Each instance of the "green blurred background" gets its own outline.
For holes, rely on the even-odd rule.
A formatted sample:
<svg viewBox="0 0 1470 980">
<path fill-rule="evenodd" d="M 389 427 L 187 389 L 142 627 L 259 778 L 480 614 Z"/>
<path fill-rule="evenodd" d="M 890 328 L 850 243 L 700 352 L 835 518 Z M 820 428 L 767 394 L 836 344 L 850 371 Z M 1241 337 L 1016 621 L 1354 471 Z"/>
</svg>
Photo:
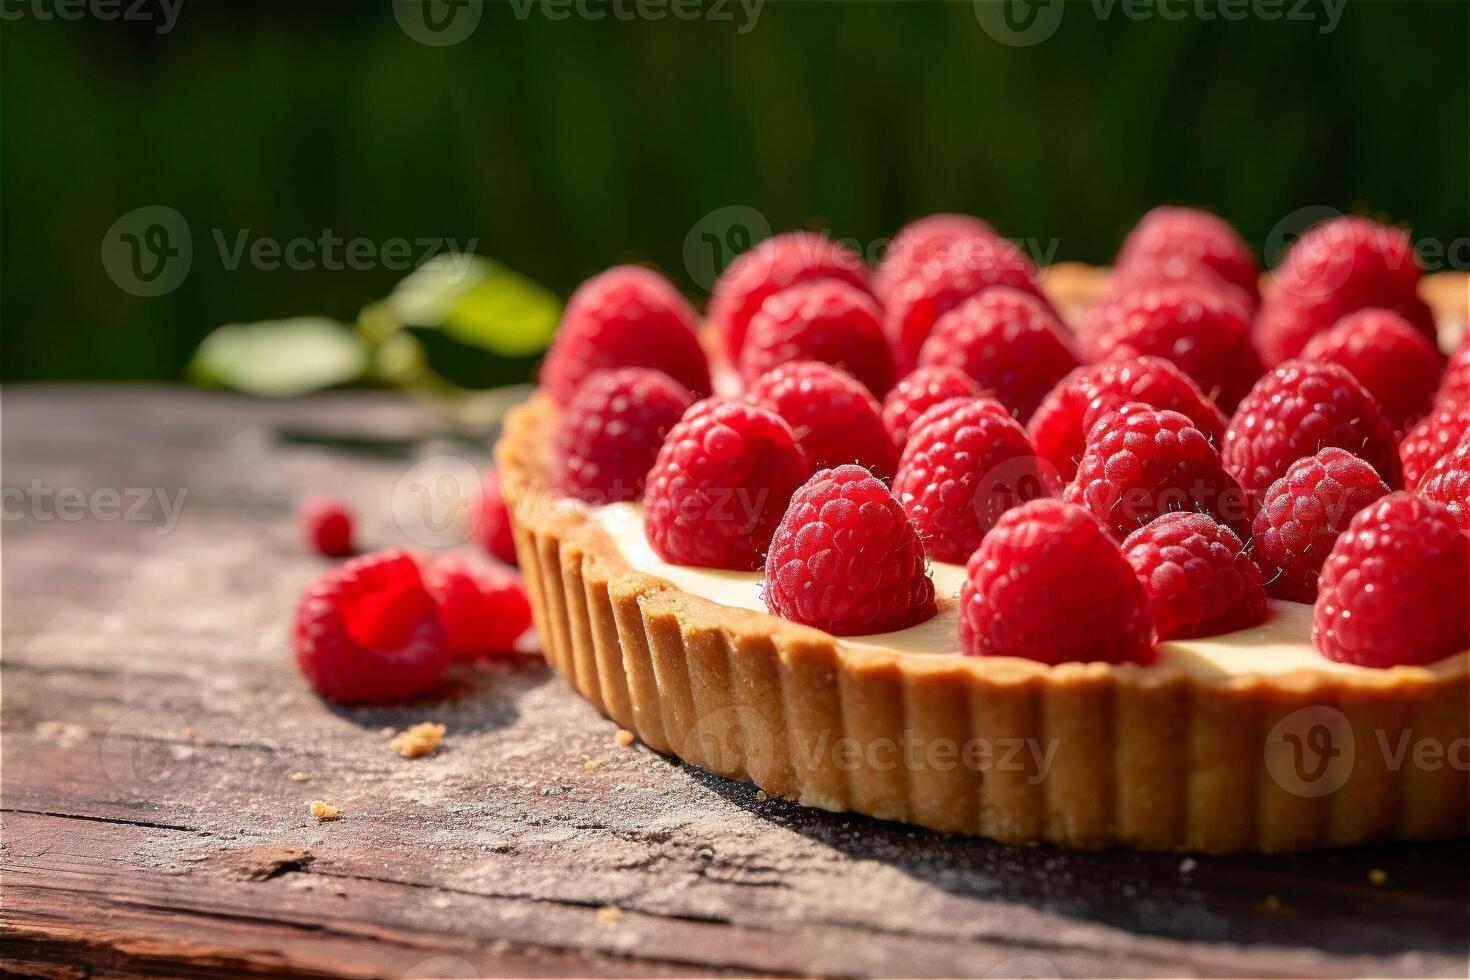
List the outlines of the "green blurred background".
<svg viewBox="0 0 1470 980">
<path fill-rule="evenodd" d="M 584 277 L 616 261 L 652 261 L 698 300 L 707 284 L 686 259 L 685 240 L 704 215 L 734 204 L 754 209 L 774 228 L 817 226 L 868 245 L 922 212 L 959 209 L 988 217 L 1006 234 L 1040 241 L 1051 258 L 1106 262 L 1130 223 L 1157 202 L 1201 203 L 1232 218 L 1259 251 L 1286 214 L 1307 204 L 1378 213 L 1446 243 L 1470 233 L 1470 3 L 1349 1 L 1335 22 L 1322 0 L 1260 8 L 1312 18 L 1228 22 L 1177 2 L 1143 19 L 1103 0 L 1068 3 L 1054 35 L 1030 48 L 997 43 L 970 2 L 765 2 L 754 21 L 734 1 L 720 9 L 733 20 L 620 20 L 612 3 L 585 2 L 602 20 L 526 0 L 487 2 L 471 35 L 440 48 L 411 39 L 387 2 L 184 2 L 174 23 L 43 20 L 27 0 L 5 0 L 12 12 L 0 27 L 0 165 L 3 169 L 3 379 L 179 379 L 198 341 L 219 324 L 317 313 L 351 322 L 362 306 L 389 293 L 402 271 L 227 267 L 214 236 L 261 238 L 457 239 L 564 296 Z M 98 249 L 119 216 L 150 203 L 176 208 L 192 231 L 194 258 L 184 282 L 162 297 L 134 297 L 107 277 Z M 489 381 L 524 378 L 531 359 L 499 361 Z"/>
</svg>

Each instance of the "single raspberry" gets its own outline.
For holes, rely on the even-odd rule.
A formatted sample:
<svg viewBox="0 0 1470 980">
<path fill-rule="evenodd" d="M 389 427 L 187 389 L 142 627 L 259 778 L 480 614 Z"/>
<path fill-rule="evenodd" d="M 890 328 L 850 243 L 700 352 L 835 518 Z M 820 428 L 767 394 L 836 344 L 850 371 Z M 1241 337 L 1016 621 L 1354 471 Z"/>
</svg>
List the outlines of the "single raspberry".
<svg viewBox="0 0 1470 980">
<path fill-rule="evenodd" d="M 502 492 L 498 473 L 492 469 L 484 473 L 479 497 L 471 502 L 466 511 L 466 524 L 471 536 L 487 553 L 512 566 L 518 565 L 508 507 Z"/>
<path fill-rule="evenodd" d="M 1317 598 L 1319 573 L 1336 540 L 1357 512 L 1390 492 L 1388 487 L 1371 465 L 1341 448 L 1330 447 L 1292 463 L 1283 477 L 1274 482 L 1261 498 L 1260 508 L 1253 522 L 1252 548 L 1266 580 L 1267 593 L 1278 598 L 1310 603 Z"/>
<path fill-rule="evenodd" d="M 1173 513 L 1164 515 L 1132 533 L 1123 543 L 1122 550 L 1147 593 L 1158 639 L 1199 637 L 1228 633 L 1258 625 L 1265 619 L 1266 601 L 1261 572 L 1236 534 L 1204 514 Z"/>
<path fill-rule="evenodd" d="M 1450 510 L 1440 503 L 1400 491 L 1387 496 L 1360 511 L 1338 539 L 1322 570 L 1314 613 L 1313 643 L 1329 660 L 1372 667 L 1430 663 L 1465 650 L 1470 613 L 1466 599 L 1470 589 L 1470 549 Z"/>
<path fill-rule="evenodd" d="M 1466 433 L 1451 451 L 1442 456 L 1425 475 L 1418 485 L 1416 492 L 1422 497 L 1446 505 L 1461 530 L 1470 530 L 1470 433 Z"/>
<path fill-rule="evenodd" d="M 1185 284 L 1173 284 L 1125 294 L 1110 303 L 1090 307 L 1079 331 L 1079 342 L 1086 357 L 1095 360 L 1152 355 L 1169 360 L 1187 374 L 1228 413 L 1261 375 L 1261 362 L 1251 340 L 1248 320 L 1228 301 L 1215 293 Z"/>
<path fill-rule="evenodd" d="M 763 596 L 768 609 L 777 615 L 839 635 L 879 634 L 906 628 L 935 616 L 934 586 L 927 573 L 924 546 L 896 500 L 879 480 L 859 466 L 846 465 L 818 472 L 794 494 L 770 545 Z"/>
<path fill-rule="evenodd" d="M 985 391 L 962 370 L 956 367 L 940 365 L 916 369 L 898 382 L 885 398 L 882 409 L 883 421 L 897 451 L 901 453 L 905 446 L 913 423 L 928 409 L 935 405 L 953 398 L 979 398 Z"/>
<path fill-rule="evenodd" d="M 960 214 L 938 213 L 918 219 L 900 229 L 885 251 L 874 272 L 872 283 L 874 295 L 887 304 L 902 282 L 930 262 L 963 261 L 956 253 L 976 242 L 984 243 L 996 240 L 999 236 L 989 224 L 975 217 Z"/>
<path fill-rule="evenodd" d="M 1132 293 L 1168 287 L 1180 287 L 1213 294 L 1229 305 L 1234 313 L 1247 322 L 1252 321 L 1259 306 L 1259 299 L 1254 291 L 1249 291 L 1225 279 L 1204 266 L 1188 264 L 1168 264 L 1164 265 L 1137 265 L 1115 270 L 1093 300 L 1092 306 L 1103 306 L 1111 304 Z"/>
<path fill-rule="evenodd" d="M 1226 467 L 1250 493 L 1262 493 L 1296 461 L 1331 445 L 1347 449 L 1373 466 L 1391 488 L 1399 485 L 1402 479 L 1393 428 L 1370 395 L 1352 375 L 1340 366 L 1295 360 L 1279 365 L 1261 378 L 1238 407 L 1227 430 L 1222 455 Z"/>
<path fill-rule="evenodd" d="M 1086 508 L 1114 531 L 1120 540 L 1164 514 L 1174 511 L 1189 511 L 1207 514 L 1245 538 L 1250 534 L 1251 507 L 1248 495 L 1227 471 L 1211 441 L 1181 413 L 1153 409 L 1141 403 L 1130 403 L 1100 417 L 1089 432 L 1076 475 L 1063 492 L 1063 499 Z"/>
<path fill-rule="evenodd" d="M 1100 416 L 1130 402 L 1140 402 L 1153 408 L 1180 412 L 1216 446 L 1221 446 L 1228 420 L 1214 403 L 1204 396 L 1190 378 L 1169 361 L 1155 356 L 1116 360 L 1076 368 L 1049 393 L 1028 422 L 1028 431 L 1038 453 L 1055 468 L 1062 482 L 1069 482 L 1075 475 L 1078 461 L 1084 451 L 1086 434 Z"/>
<path fill-rule="evenodd" d="M 1326 296 L 1303 296 L 1279 288 L 1264 301 L 1252 330 L 1264 363 L 1271 366 L 1299 356 L 1311 338 L 1329 329 L 1344 317 L 1367 308 L 1390 308 L 1432 340 L 1435 336 L 1433 313 L 1424 301 L 1415 294 L 1396 296 L 1371 292 L 1357 286 Z"/>
<path fill-rule="evenodd" d="M 845 281 L 828 279 L 797 284 L 771 296 L 750 321 L 740 358 L 740 370 L 747 384 L 779 365 L 796 360 L 818 361 L 841 367 L 881 398 L 893 385 L 895 378 L 893 357 L 882 329 L 882 311 L 869 294 Z"/>
<path fill-rule="evenodd" d="M 448 660 L 444 630 L 413 558 L 399 548 L 356 557 L 331 570 L 307 589 L 296 611 L 292 633 L 293 654 L 299 668 L 317 691 L 329 700 L 344 703 L 386 703 L 405 699 L 438 684 Z"/>
<path fill-rule="evenodd" d="M 1106 529 L 1085 509 L 1054 499 L 1033 500 L 1004 514 L 970 559 L 960 597 L 959 630 L 962 651 L 969 655 L 1014 656 L 1054 664 L 1070 661 L 1151 662 L 1154 658 L 1152 639 L 1153 629 L 1146 592 Z"/>
<path fill-rule="evenodd" d="M 645 495 L 645 532 L 652 549 L 664 560 L 674 564 L 743 570 L 760 569 L 765 551 L 793 493 L 812 472 L 791 428 L 777 414 L 755 405 L 711 399 L 695 404 L 669 434 L 648 479 Z"/>
<path fill-rule="evenodd" d="M 808 232 L 788 232 L 766 239 L 733 260 L 714 285 L 709 306 L 709 319 L 717 326 L 730 364 L 738 364 L 749 324 L 768 297 L 797 283 L 826 279 L 836 279 L 863 289 L 867 288 L 868 269 L 861 256 L 851 249 L 820 234 Z"/>
<path fill-rule="evenodd" d="M 625 265 L 609 269 L 581 284 L 566 305 L 556 340 L 542 365 L 541 380 L 558 404 L 567 405 L 583 381 L 596 371 L 639 365 L 661 370 L 701 397 L 712 390 L 707 360 L 694 331 L 697 313 L 667 280 L 647 268 Z"/>
<path fill-rule="evenodd" d="M 1434 405 L 1439 406 L 1470 403 L 1470 336 L 1467 337 L 1450 357 L 1446 365 L 1434 398 Z"/>
<path fill-rule="evenodd" d="M 1173 278 L 1179 278 L 1178 271 L 1201 266 L 1254 297 L 1257 291 L 1259 268 L 1249 247 L 1230 224 L 1215 214 L 1193 208 L 1161 206 L 1149 211 L 1129 233 L 1121 248 L 1115 264 L 1120 271 L 1128 272 L 1141 268 L 1160 268 Z"/>
<path fill-rule="evenodd" d="M 1031 499 L 1048 495 L 1055 488 L 1023 429 L 998 402 L 988 398 L 962 398 L 943 402 L 930 408 L 913 425 L 892 488 L 936 560 L 963 563 L 1005 512 Z"/>
<path fill-rule="evenodd" d="M 1079 364 L 1067 338 L 1067 332 L 1048 305 L 1025 291 L 995 286 L 969 298 L 939 318 L 919 355 L 919 366 L 949 365 L 961 368 L 1025 423 L 1053 385 Z"/>
<path fill-rule="evenodd" d="M 1415 489 L 1434 464 L 1453 448 L 1470 428 L 1470 402 L 1450 402 L 1436 407 L 1407 433 L 1397 449 L 1402 466 L 1404 487 Z"/>
<path fill-rule="evenodd" d="M 797 361 L 784 364 L 757 379 L 748 390 L 748 400 L 777 414 L 791 427 L 812 468 L 829 468 L 855 462 L 885 480 L 892 475 L 897 455 L 882 422 L 880 406 L 868 389 L 841 369 L 817 361 Z"/>
<path fill-rule="evenodd" d="M 520 577 L 513 569 L 481 562 L 471 562 L 460 556 L 451 554 L 439 558 L 428 566 L 424 574 L 424 585 L 436 604 L 445 633 L 447 649 L 452 657 L 465 657 L 514 651 L 516 642 L 531 624 L 531 608 Z"/>
<path fill-rule="evenodd" d="M 1369 308 L 1347 316 L 1330 329 L 1313 337 L 1303 350 L 1301 360 L 1337 363 L 1355 376 L 1376 400 L 1391 423 L 1399 430 L 1421 417 L 1428 411 L 1444 362 L 1436 347 L 1419 331 L 1392 310 Z"/>
<path fill-rule="evenodd" d="M 304 539 L 309 547 L 321 555 L 329 557 L 344 557 L 354 553 L 353 536 L 353 515 L 349 506 L 338 497 L 318 493 L 303 500 L 299 509 L 299 520 Z"/>
<path fill-rule="evenodd" d="M 643 491 L 646 478 L 668 433 L 694 401 L 688 389 L 661 372 L 646 368 L 624 368 L 596 373 L 585 382 L 561 413 L 553 446 L 553 471 L 557 489 L 571 496 L 598 504 L 639 498 Z"/>
</svg>

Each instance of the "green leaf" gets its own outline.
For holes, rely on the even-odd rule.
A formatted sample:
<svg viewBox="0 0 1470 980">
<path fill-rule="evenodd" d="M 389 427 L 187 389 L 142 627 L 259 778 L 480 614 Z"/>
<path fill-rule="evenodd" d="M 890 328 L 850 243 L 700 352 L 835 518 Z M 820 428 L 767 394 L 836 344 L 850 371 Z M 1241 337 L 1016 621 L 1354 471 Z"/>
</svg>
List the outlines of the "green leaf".
<svg viewBox="0 0 1470 980">
<path fill-rule="evenodd" d="M 403 280 L 386 302 L 397 322 L 410 326 L 439 329 L 456 340 L 501 356 L 522 357 L 540 353 L 548 346 L 560 317 L 561 303 L 553 293 L 522 275 L 483 257 L 462 254 L 437 256 Z"/>
<path fill-rule="evenodd" d="M 207 336 L 196 351 L 188 369 L 191 377 L 201 384 L 221 386 L 263 396 L 284 397 L 299 395 L 361 378 L 368 365 L 366 345 L 354 332 L 336 321 L 319 317 L 297 317 L 282 320 L 222 326 Z"/>
</svg>

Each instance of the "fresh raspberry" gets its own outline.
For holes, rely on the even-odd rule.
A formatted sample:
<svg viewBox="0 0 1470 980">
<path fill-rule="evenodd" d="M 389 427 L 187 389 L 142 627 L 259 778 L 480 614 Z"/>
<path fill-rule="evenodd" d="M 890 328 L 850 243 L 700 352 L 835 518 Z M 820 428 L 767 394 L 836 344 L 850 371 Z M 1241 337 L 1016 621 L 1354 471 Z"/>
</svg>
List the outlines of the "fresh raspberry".
<svg viewBox="0 0 1470 980">
<path fill-rule="evenodd" d="M 874 295 L 886 305 L 903 281 L 930 262 L 955 261 L 958 257 L 954 253 L 978 243 L 992 242 L 999 237 L 989 224 L 975 217 L 960 214 L 938 213 L 918 219 L 900 229 L 885 251 L 874 272 L 872 283 Z"/>
<path fill-rule="evenodd" d="M 1361 510 L 1338 539 L 1321 572 L 1319 594 L 1314 610 L 1313 643 L 1329 660 L 1372 667 L 1430 663 L 1466 649 L 1470 613 L 1466 602 L 1470 587 L 1470 548 L 1449 510 L 1441 503 L 1398 491 Z"/>
<path fill-rule="evenodd" d="M 1319 571 L 1337 538 L 1358 511 L 1390 492 L 1388 487 L 1371 465 L 1341 448 L 1329 447 L 1293 463 L 1282 478 L 1274 482 L 1261 498 L 1260 508 L 1253 522 L 1252 548 L 1266 580 L 1267 593 L 1278 598 L 1310 603 L 1317 599 Z"/>
<path fill-rule="evenodd" d="M 1078 461 L 1084 451 L 1086 434 L 1100 416 L 1130 402 L 1140 402 L 1153 408 L 1180 412 L 1216 446 L 1221 445 L 1228 420 L 1214 403 L 1204 396 L 1190 378 L 1169 361 L 1155 356 L 1115 360 L 1075 369 L 1048 394 L 1030 420 L 1027 428 L 1038 453 L 1055 468 L 1062 482 L 1069 482 L 1075 475 Z"/>
<path fill-rule="evenodd" d="M 553 466 L 556 488 L 571 496 L 598 504 L 639 498 L 643 491 L 646 478 L 670 429 L 676 424 L 694 401 L 688 390 L 662 372 L 646 368 L 626 368 L 593 374 L 561 413 L 553 446 Z"/>
<path fill-rule="evenodd" d="M 930 407 L 914 424 L 892 485 L 894 492 L 937 561 L 963 563 L 1006 511 L 1030 499 L 1048 495 L 1054 488 L 1024 430 L 997 401 L 987 398 L 960 398 Z"/>
<path fill-rule="evenodd" d="M 1447 407 L 1453 404 L 1461 404 L 1470 403 L 1470 336 L 1467 337 L 1450 357 L 1445 367 L 1434 400 L 1434 405 Z"/>
<path fill-rule="evenodd" d="M 1443 359 L 1434 345 L 1398 314 L 1390 310 L 1369 308 L 1345 317 L 1329 330 L 1313 337 L 1303 350 L 1301 360 L 1337 363 L 1355 376 L 1376 400 L 1391 423 L 1399 429 L 1423 416 L 1428 410 L 1443 367 Z"/>
<path fill-rule="evenodd" d="M 1312 337 L 1329 329 L 1344 317 L 1365 308 L 1384 308 L 1393 310 L 1432 340 L 1435 334 L 1433 313 L 1424 301 L 1415 294 L 1396 296 L 1368 292 L 1363 288 L 1354 286 L 1326 296 L 1303 296 L 1277 288 L 1263 304 L 1255 322 L 1254 335 L 1264 363 L 1269 366 L 1300 356 L 1303 349 Z"/>
<path fill-rule="evenodd" d="M 1397 449 L 1402 464 L 1404 487 L 1414 489 L 1437 461 L 1452 449 L 1470 428 L 1470 403 L 1451 403 L 1437 407 L 1407 433 Z"/>
<path fill-rule="evenodd" d="M 961 368 L 1025 423 L 1053 385 L 1079 364 L 1069 344 L 1066 331 L 1049 306 L 1025 291 L 995 286 L 973 296 L 940 317 L 918 356 L 920 366 L 950 365 Z"/>
<path fill-rule="evenodd" d="M 1461 530 L 1470 530 L 1470 433 L 1466 433 L 1451 451 L 1442 456 L 1426 474 L 1418 485 L 1416 492 L 1422 497 L 1446 505 Z"/>
<path fill-rule="evenodd" d="M 1170 513 L 1133 532 L 1123 543 L 1122 550 L 1147 593 L 1158 639 L 1199 637 L 1228 633 L 1258 625 L 1265 619 L 1266 601 L 1260 570 L 1234 532 L 1205 515 L 1190 513 Z"/>
<path fill-rule="evenodd" d="M 1391 488 L 1401 483 L 1401 472 L 1393 429 L 1371 396 L 1354 377 L 1341 366 L 1295 360 L 1279 365 L 1261 378 L 1238 407 L 1227 430 L 1222 455 L 1226 466 L 1248 491 L 1261 494 L 1297 460 L 1330 446 L 1345 448 L 1373 466 Z"/>
<path fill-rule="evenodd" d="M 851 249 L 820 234 L 808 232 L 791 232 L 774 236 L 759 243 L 733 260 L 714 285 L 709 306 L 709 318 L 718 329 L 731 365 L 739 364 L 748 325 L 768 297 L 797 283 L 833 278 L 866 290 L 868 270 L 861 256 Z"/>
<path fill-rule="evenodd" d="M 923 544 L 898 503 L 881 482 L 859 466 L 846 465 L 818 472 L 794 494 L 770 545 L 763 596 L 768 609 L 777 615 L 839 635 L 879 634 L 906 628 L 935 616 L 934 586 L 928 575 Z"/>
<path fill-rule="evenodd" d="M 743 570 L 759 569 L 772 536 L 793 493 L 812 472 L 791 428 L 777 414 L 755 405 L 711 399 L 695 404 L 669 434 L 648 479 L 645 495 L 645 532 L 650 545 L 661 558 L 674 564 Z"/>
<path fill-rule="evenodd" d="M 897 455 L 882 422 L 880 406 L 868 389 L 841 369 L 816 361 L 795 361 L 781 365 L 754 381 L 748 392 L 748 400 L 777 414 L 789 424 L 811 467 L 824 469 L 855 462 L 885 480 L 892 475 Z"/>
<path fill-rule="evenodd" d="M 959 632 L 962 651 L 969 655 L 1014 656 L 1054 664 L 1070 661 L 1151 662 L 1153 629 L 1146 592 L 1106 529 L 1085 509 L 1054 499 L 1033 500 L 1004 514 L 970 559 L 960 597 Z"/>
<path fill-rule="evenodd" d="M 460 556 L 451 554 L 439 558 L 428 566 L 424 575 L 424 584 L 437 606 L 449 653 L 455 658 L 514 651 L 516 642 L 531 624 L 531 608 L 520 577 L 513 569 L 481 562 L 471 562 Z"/>
<path fill-rule="evenodd" d="M 326 557 L 341 557 L 353 554 L 355 550 L 353 543 L 353 515 L 349 506 L 338 497 L 318 493 L 302 501 L 299 511 L 299 520 L 303 535 L 308 547 Z"/>
<path fill-rule="evenodd" d="M 828 279 L 797 284 L 771 296 L 750 321 L 740 360 L 740 370 L 747 384 L 779 365 L 796 360 L 820 361 L 840 367 L 866 386 L 876 397 L 882 397 L 893 385 L 895 378 L 893 358 L 882 329 L 880 307 L 867 293 L 845 281 Z"/>
<path fill-rule="evenodd" d="M 955 398 L 979 398 L 985 391 L 962 370 L 956 367 L 941 365 L 916 369 L 901 380 L 885 398 L 882 409 L 883 421 L 897 451 L 901 453 L 905 446 L 913 423 L 928 409 L 939 403 Z"/>
<path fill-rule="evenodd" d="M 1231 411 L 1261 374 L 1261 362 L 1251 340 L 1249 322 L 1234 305 L 1216 293 L 1186 284 L 1171 284 L 1125 294 L 1110 303 L 1092 306 L 1079 329 L 1079 342 L 1086 357 L 1095 360 L 1152 355 L 1169 360 L 1187 374 L 1226 411 Z"/>
<path fill-rule="evenodd" d="M 1249 247 L 1232 226 L 1217 215 L 1193 208 L 1161 206 L 1149 211 L 1129 233 L 1121 248 L 1115 266 L 1126 273 L 1139 268 L 1159 268 L 1172 278 L 1179 278 L 1179 270 L 1202 267 L 1253 297 L 1257 291 L 1259 268 Z"/>
<path fill-rule="evenodd" d="M 1063 499 L 1086 508 L 1114 531 L 1120 540 L 1167 512 L 1183 510 L 1208 514 L 1244 538 L 1250 536 L 1250 498 L 1224 467 L 1210 439 L 1180 413 L 1153 409 L 1141 403 L 1130 403 L 1099 417 L 1088 434 L 1075 477 L 1063 492 Z"/>
<path fill-rule="evenodd" d="M 596 371 L 631 366 L 658 368 L 701 397 L 712 390 L 707 360 L 694 331 L 697 320 L 695 311 L 668 281 L 647 268 L 625 265 L 609 269 L 581 284 L 567 303 L 555 343 L 542 364 L 541 381 L 559 405 L 567 405 L 583 381 Z"/>
<path fill-rule="evenodd" d="M 1255 292 L 1246 290 L 1203 266 L 1188 264 L 1167 264 L 1163 265 L 1136 265 L 1121 269 L 1115 269 L 1091 305 L 1099 307 L 1112 304 L 1132 293 L 1168 287 L 1179 287 L 1213 294 L 1228 304 L 1234 313 L 1247 322 L 1252 321 L 1259 306 L 1259 299 Z"/>
<path fill-rule="evenodd" d="M 405 699 L 437 684 L 448 661 L 445 633 L 413 558 L 398 548 L 350 559 L 316 581 L 304 594 L 293 621 L 292 646 L 296 664 L 317 691 L 329 700 L 344 703 L 386 703 Z"/>
<path fill-rule="evenodd" d="M 518 565 L 509 511 L 501 489 L 498 473 L 492 469 L 484 473 L 478 499 L 472 501 L 466 512 L 466 523 L 471 535 L 485 551 L 508 565 Z"/>
</svg>

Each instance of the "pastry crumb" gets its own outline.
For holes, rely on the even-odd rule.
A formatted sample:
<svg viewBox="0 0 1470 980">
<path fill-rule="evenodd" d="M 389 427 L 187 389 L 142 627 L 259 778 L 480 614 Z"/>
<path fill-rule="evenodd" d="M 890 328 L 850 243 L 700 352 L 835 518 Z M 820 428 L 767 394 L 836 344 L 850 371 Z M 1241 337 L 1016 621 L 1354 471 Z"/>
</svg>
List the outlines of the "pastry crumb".
<svg viewBox="0 0 1470 980">
<path fill-rule="evenodd" d="M 764 790 L 758 790 L 755 796 L 758 801 L 764 801 L 770 798 Z"/>
<path fill-rule="evenodd" d="M 1179 872 L 1182 874 L 1188 874 L 1192 872 L 1198 867 L 1198 863 L 1194 858 L 1186 857 L 1181 862 L 1179 866 Z"/>
<path fill-rule="evenodd" d="M 439 723 L 425 722 L 413 726 L 392 737 L 390 744 L 404 758 L 415 758 L 434 752 L 439 746 L 446 732 L 446 726 Z"/>
<path fill-rule="evenodd" d="M 623 918 L 623 913 L 621 909 L 615 906 L 609 905 L 600 907 L 597 914 L 599 921 L 605 924 L 617 924 Z"/>
<path fill-rule="evenodd" d="M 291 773 L 289 778 L 293 781 L 300 782 L 306 781 L 310 778 L 308 774 L 302 771 L 297 771 L 292 773 Z"/>
<path fill-rule="evenodd" d="M 1281 901 L 1278 895 L 1273 894 L 1269 894 L 1264 897 L 1263 903 L 1265 908 L 1274 910 L 1280 908 Z"/>
<path fill-rule="evenodd" d="M 582 768 L 587 771 L 591 771 L 598 768 L 598 763 L 593 760 L 584 761 Z"/>
<path fill-rule="evenodd" d="M 309 807 L 311 815 L 321 822 L 333 821 L 338 819 L 340 815 L 340 807 L 320 800 L 312 800 Z"/>
<path fill-rule="evenodd" d="M 614 738 L 614 742 L 621 747 L 627 747 L 633 744 L 635 740 L 635 735 L 630 731 L 626 729 L 619 729 Z"/>
<path fill-rule="evenodd" d="M 1375 886 L 1381 886 L 1387 883 L 1388 877 L 1387 872 L 1381 868 L 1371 868 L 1368 873 L 1368 881 Z"/>
</svg>

